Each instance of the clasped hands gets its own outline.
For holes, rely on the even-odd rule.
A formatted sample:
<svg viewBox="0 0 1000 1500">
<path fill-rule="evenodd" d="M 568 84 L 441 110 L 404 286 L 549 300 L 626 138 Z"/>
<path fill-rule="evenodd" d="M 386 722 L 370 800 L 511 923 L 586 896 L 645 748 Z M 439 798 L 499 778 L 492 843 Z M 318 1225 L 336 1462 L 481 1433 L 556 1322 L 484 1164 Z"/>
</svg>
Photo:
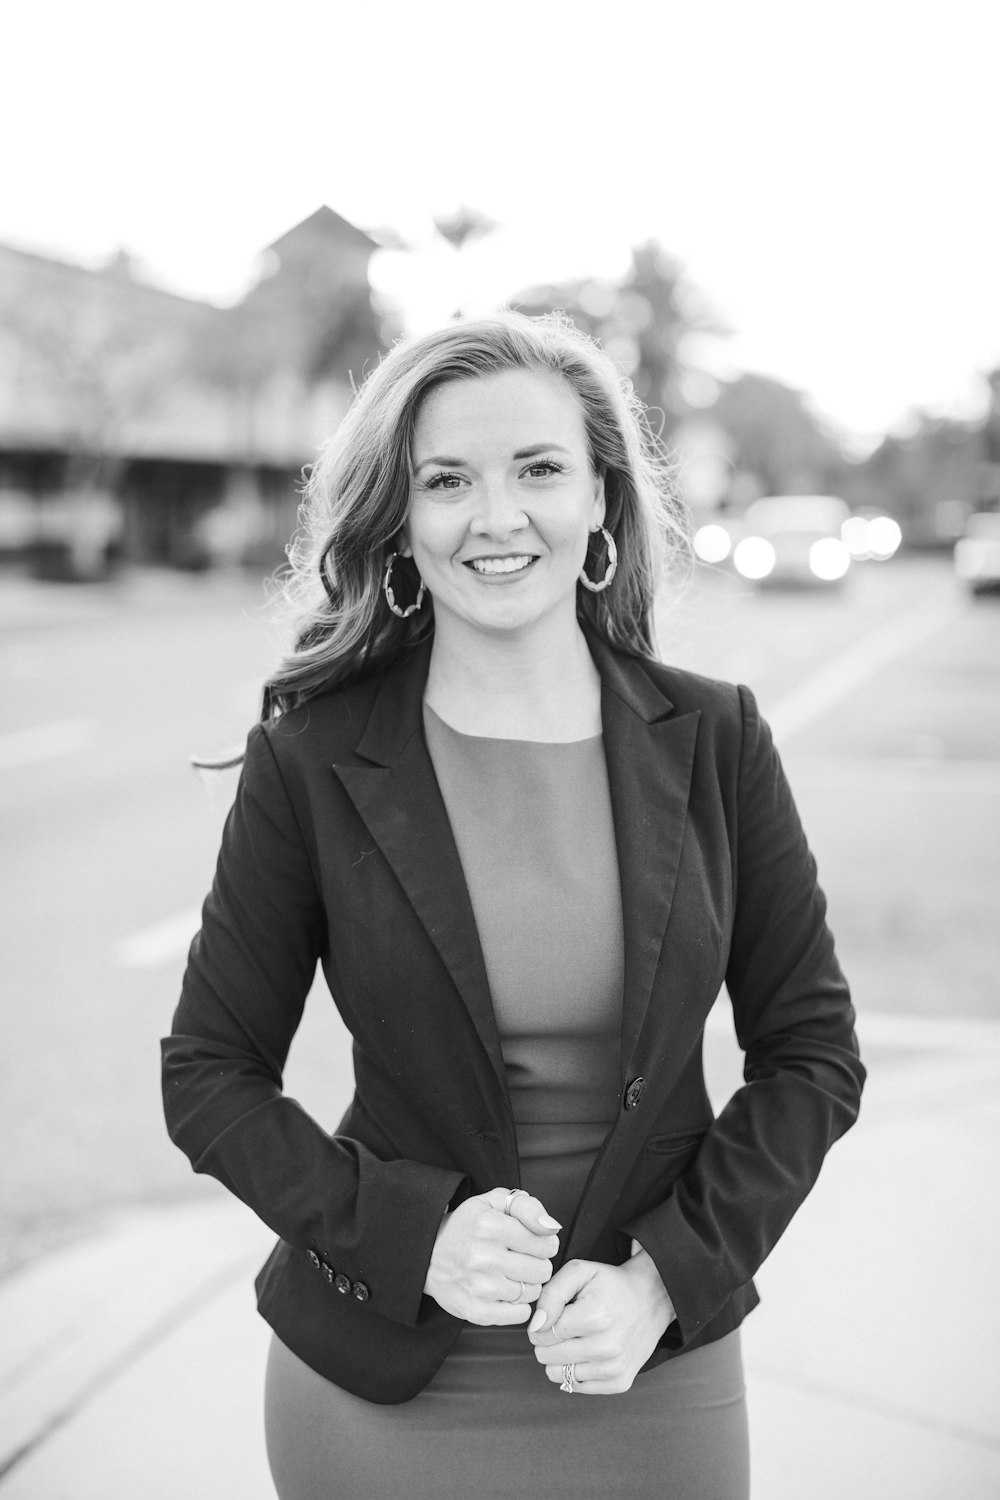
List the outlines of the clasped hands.
<svg viewBox="0 0 1000 1500">
<path fill-rule="evenodd" d="M 573 1389 L 583 1394 L 609 1394 L 627 1391 L 674 1316 L 673 1306 L 651 1257 L 636 1245 L 632 1258 L 621 1267 L 585 1260 L 570 1260 L 553 1275 L 552 1260 L 559 1251 L 558 1224 L 534 1197 L 522 1192 L 509 1199 L 507 1189 L 499 1188 L 468 1199 L 444 1217 L 436 1239 L 424 1288 L 448 1313 L 478 1325 L 528 1325 L 527 1334 L 549 1381 L 562 1386 L 564 1367 L 573 1366 Z"/>
</svg>

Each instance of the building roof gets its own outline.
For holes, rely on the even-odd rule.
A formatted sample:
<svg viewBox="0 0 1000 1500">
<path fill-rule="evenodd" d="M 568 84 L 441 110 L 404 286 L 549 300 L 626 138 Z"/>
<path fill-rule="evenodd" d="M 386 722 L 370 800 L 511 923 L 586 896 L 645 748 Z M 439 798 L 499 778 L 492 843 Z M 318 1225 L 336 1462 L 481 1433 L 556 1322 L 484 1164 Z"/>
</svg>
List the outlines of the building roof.
<svg viewBox="0 0 1000 1500">
<path fill-rule="evenodd" d="M 306 245 L 313 246 L 320 242 L 329 245 L 336 243 L 343 245 L 348 244 L 374 252 L 379 246 L 375 240 L 326 205 L 323 205 L 271 243 L 267 248 L 280 256 L 289 249 L 298 249 Z"/>
</svg>

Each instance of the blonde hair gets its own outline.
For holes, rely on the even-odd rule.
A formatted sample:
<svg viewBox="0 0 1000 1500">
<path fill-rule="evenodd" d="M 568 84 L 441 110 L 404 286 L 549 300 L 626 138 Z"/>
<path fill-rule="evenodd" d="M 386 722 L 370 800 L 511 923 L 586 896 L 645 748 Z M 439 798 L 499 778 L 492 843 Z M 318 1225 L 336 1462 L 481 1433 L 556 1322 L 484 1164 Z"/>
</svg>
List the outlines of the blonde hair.
<svg viewBox="0 0 1000 1500">
<path fill-rule="evenodd" d="M 578 615 L 611 644 L 637 655 L 656 656 L 652 615 L 655 590 L 667 564 L 689 568 L 691 555 L 686 514 L 676 498 L 671 466 L 632 387 L 602 348 L 559 313 L 535 318 L 507 310 L 483 318 L 456 320 L 433 332 L 399 342 L 363 382 L 346 417 L 307 474 L 298 534 L 289 549 L 289 567 L 281 581 L 282 599 L 295 620 L 295 646 L 268 681 L 264 695 L 264 716 L 283 712 L 328 689 L 381 670 L 433 632 L 433 604 L 427 596 L 421 609 L 402 621 L 390 611 L 382 587 L 388 557 L 397 550 L 410 494 L 415 421 L 424 397 L 444 382 L 481 378 L 511 370 L 548 371 L 566 378 L 581 401 L 593 470 L 604 477 L 605 525 L 617 545 L 619 565 L 612 587 L 598 594 L 578 588 Z M 401 605 L 414 601 L 419 579 L 411 561 L 397 558 L 392 585 Z M 598 532 L 590 573 L 599 577 L 604 567 L 604 544 Z"/>
</svg>

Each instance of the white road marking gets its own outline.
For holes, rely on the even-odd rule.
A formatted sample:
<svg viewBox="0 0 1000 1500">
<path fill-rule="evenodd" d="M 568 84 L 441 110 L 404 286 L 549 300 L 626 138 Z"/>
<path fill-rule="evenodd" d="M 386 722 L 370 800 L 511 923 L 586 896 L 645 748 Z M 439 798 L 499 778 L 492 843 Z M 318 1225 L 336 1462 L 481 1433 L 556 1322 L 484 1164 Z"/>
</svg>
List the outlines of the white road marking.
<svg viewBox="0 0 1000 1500">
<path fill-rule="evenodd" d="M 72 719 L 39 726 L 0 733 L 0 771 L 16 769 L 83 752 L 93 747 L 98 741 L 97 727 L 94 721 L 87 719 Z"/>
<path fill-rule="evenodd" d="M 848 648 L 809 676 L 802 684 L 776 703 L 766 714 L 776 740 L 786 740 L 820 717 L 857 687 L 900 656 L 942 629 L 963 612 L 963 602 L 957 597 L 950 597 L 934 605 L 923 602 Z"/>
<path fill-rule="evenodd" d="M 140 930 L 119 942 L 113 952 L 114 961 L 122 968 L 150 968 L 173 962 L 185 954 L 202 921 L 200 907 L 188 909 L 162 921 Z"/>
</svg>

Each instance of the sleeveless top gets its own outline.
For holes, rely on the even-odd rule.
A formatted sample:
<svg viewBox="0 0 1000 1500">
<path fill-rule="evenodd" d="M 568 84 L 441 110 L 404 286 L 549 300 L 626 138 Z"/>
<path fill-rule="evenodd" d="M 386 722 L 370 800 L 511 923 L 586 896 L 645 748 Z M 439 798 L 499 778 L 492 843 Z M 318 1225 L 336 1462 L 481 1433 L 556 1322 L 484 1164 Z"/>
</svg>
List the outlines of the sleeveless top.
<svg viewBox="0 0 1000 1500">
<path fill-rule="evenodd" d="M 466 878 L 497 1019 L 518 1140 L 522 1184 L 565 1226 L 569 1225 L 596 1154 L 617 1114 L 624 954 L 620 883 L 602 736 L 556 743 L 476 737 L 455 731 L 424 704 L 426 740 Z"/>
</svg>

